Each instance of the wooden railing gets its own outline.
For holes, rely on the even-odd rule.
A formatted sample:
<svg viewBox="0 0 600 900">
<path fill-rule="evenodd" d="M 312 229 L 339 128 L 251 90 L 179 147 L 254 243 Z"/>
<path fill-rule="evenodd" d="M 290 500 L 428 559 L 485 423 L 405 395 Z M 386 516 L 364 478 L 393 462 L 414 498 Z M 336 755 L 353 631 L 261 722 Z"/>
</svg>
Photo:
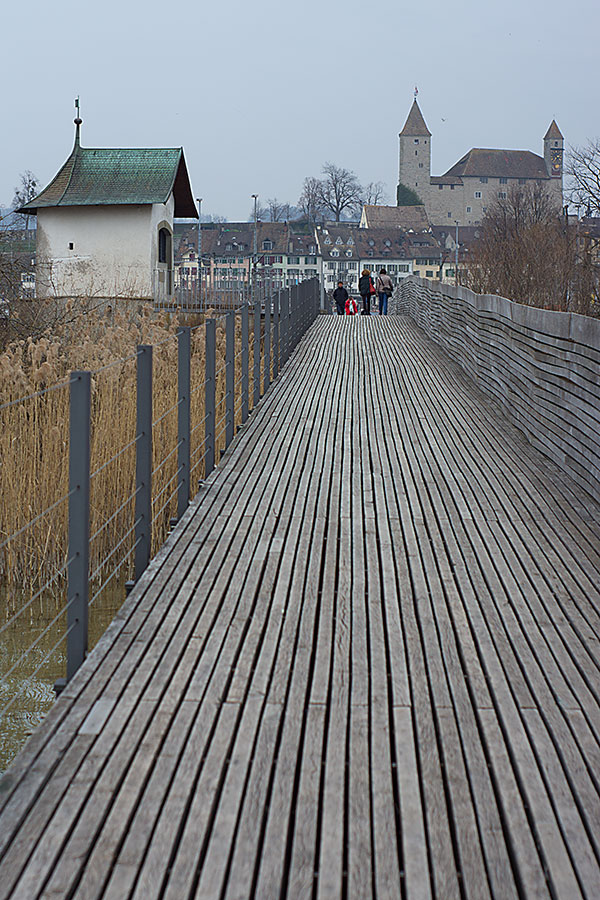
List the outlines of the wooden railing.
<svg viewBox="0 0 600 900">
<path fill-rule="evenodd" d="M 553 460 L 596 500 L 600 500 L 600 320 L 573 313 L 559 312 L 523 305 L 495 295 L 479 295 L 461 286 L 439 285 L 414 277 L 402 280 L 392 302 L 392 312 L 409 315 L 476 381 L 481 389 L 500 403 L 510 418 L 527 436 L 530 442 Z"/>
</svg>

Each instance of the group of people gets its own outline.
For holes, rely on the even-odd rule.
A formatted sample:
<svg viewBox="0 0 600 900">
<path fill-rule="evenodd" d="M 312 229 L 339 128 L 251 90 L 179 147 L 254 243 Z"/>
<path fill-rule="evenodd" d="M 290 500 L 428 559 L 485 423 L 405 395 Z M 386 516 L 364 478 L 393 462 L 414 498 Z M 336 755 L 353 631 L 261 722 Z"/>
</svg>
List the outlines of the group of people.
<svg viewBox="0 0 600 900">
<path fill-rule="evenodd" d="M 379 298 L 379 315 L 388 315 L 388 299 L 393 293 L 393 283 L 386 269 L 382 266 L 374 284 L 369 268 L 364 268 L 359 279 L 358 287 L 362 303 L 361 315 L 371 315 L 371 300 L 376 294 Z M 343 287 L 343 282 L 339 281 L 336 290 L 332 293 L 338 315 L 354 315 L 358 313 L 358 306 L 355 299 L 349 295 L 348 291 Z"/>
</svg>

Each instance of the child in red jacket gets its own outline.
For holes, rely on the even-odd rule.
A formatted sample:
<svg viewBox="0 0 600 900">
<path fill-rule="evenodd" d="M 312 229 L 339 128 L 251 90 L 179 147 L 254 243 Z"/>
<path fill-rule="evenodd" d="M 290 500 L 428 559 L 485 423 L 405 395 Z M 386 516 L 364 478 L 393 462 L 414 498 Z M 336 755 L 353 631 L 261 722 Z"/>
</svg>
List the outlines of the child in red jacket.
<svg viewBox="0 0 600 900">
<path fill-rule="evenodd" d="M 349 296 L 345 304 L 345 309 L 346 315 L 356 315 L 358 310 L 357 304 L 353 297 Z"/>
</svg>

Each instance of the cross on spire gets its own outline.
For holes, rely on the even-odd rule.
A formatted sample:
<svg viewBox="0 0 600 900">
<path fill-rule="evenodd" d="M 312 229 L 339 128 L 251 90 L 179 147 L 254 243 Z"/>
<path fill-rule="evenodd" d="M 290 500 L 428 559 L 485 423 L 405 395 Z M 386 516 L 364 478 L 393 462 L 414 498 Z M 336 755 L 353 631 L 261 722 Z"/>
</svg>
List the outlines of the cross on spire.
<svg viewBox="0 0 600 900">
<path fill-rule="evenodd" d="M 79 146 L 80 138 L 80 127 L 82 123 L 82 120 L 80 116 L 80 105 L 79 96 L 75 98 L 75 102 L 76 116 L 74 120 L 76 127 L 75 143 Z"/>
</svg>

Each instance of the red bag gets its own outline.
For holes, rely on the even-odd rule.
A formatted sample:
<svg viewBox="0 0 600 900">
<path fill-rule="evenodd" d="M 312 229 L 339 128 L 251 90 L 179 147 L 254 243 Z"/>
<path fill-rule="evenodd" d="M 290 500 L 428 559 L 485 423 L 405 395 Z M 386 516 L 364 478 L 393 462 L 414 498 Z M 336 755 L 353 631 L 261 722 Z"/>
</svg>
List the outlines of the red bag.
<svg viewBox="0 0 600 900">
<path fill-rule="evenodd" d="M 372 279 L 370 279 L 369 292 L 370 295 L 374 295 L 376 292 Z"/>
</svg>

